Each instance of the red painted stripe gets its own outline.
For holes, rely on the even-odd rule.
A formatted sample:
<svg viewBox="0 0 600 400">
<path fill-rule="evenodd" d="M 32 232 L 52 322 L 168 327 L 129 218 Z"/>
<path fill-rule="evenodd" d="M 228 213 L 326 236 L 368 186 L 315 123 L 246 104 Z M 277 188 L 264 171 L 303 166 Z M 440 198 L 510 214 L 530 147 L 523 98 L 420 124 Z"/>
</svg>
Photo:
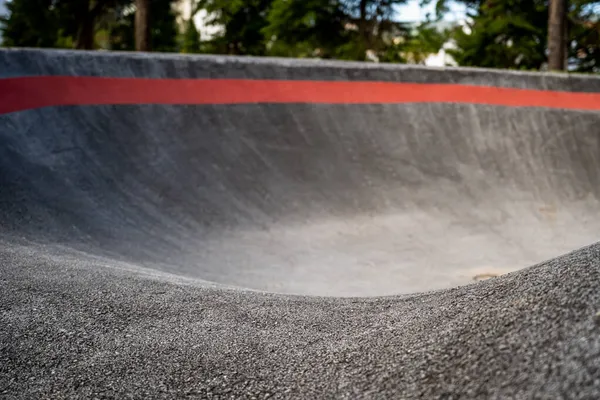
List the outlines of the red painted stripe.
<svg viewBox="0 0 600 400">
<path fill-rule="evenodd" d="M 376 103 L 465 103 L 520 107 L 543 107 L 588 110 L 600 110 L 600 93 L 579 93 L 447 84 L 424 84 L 380 82 L 300 81 L 278 80 L 169 79 L 87 77 L 42 76 L 0 79 L 0 114 L 49 106 L 70 105 L 143 104 L 230 104 L 253 103 L 324 103 L 343 104 Z"/>
</svg>

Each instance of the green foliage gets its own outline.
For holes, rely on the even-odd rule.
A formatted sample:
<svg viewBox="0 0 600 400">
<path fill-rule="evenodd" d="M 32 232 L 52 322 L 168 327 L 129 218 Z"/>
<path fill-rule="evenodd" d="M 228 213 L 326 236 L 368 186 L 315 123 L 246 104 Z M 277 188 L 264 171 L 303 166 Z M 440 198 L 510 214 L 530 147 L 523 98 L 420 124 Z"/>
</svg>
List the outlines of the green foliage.
<svg viewBox="0 0 600 400">
<path fill-rule="evenodd" d="M 576 71 L 579 72 L 600 72 L 600 24 L 596 22 L 585 25 L 579 24 L 572 26 L 572 35 L 574 43 L 570 48 L 569 54 Z"/>
<path fill-rule="evenodd" d="M 450 2 L 462 3 L 470 9 L 468 25 L 448 32 L 439 30 L 433 20 L 412 27 L 397 21 L 397 7 L 407 0 L 191 0 L 192 16 L 204 9 L 208 19 L 205 23 L 218 28 L 215 35 L 202 41 L 191 17 L 179 28 L 173 6 L 175 0 L 151 0 L 150 5 L 151 46 L 153 51 L 180 51 L 186 53 L 202 52 L 224 54 L 295 57 L 309 57 L 396 62 L 423 63 L 430 54 L 436 53 L 451 38 L 456 46 L 446 51 L 461 65 L 498 68 L 538 70 L 545 65 L 547 54 L 548 0 L 421 0 L 422 4 L 435 3 L 438 19 L 448 12 Z M 4 46 L 80 48 L 101 48 L 117 50 L 134 50 L 135 0 L 11 0 L 7 4 L 9 14 L 0 21 Z M 600 69 L 600 0 L 568 0 L 568 53 L 571 70 L 597 73 Z"/>
<path fill-rule="evenodd" d="M 397 50 L 400 50 L 395 42 L 399 38 L 404 38 L 409 34 L 405 26 L 394 19 L 396 6 L 406 3 L 406 0 L 339 0 L 343 12 L 346 16 L 347 22 L 356 28 L 350 30 L 349 40 L 346 46 L 347 51 L 344 58 L 359 60 L 366 60 L 368 50 L 379 61 L 402 61 Z"/>
<path fill-rule="evenodd" d="M 266 55 L 266 43 L 261 30 L 267 25 L 267 14 L 273 0 L 199 0 L 197 8 L 206 10 L 210 18 L 206 24 L 221 27 L 221 32 L 205 44 L 204 51 L 211 53 L 246 55 Z"/>
<path fill-rule="evenodd" d="M 399 47 L 399 49 L 403 55 L 404 60 L 416 64 L 423 64 L 429 55 L 437 53 L 443 46 L 447 42 L 449 34 L 448 30 L 439 30 L 429 21 L 421 24 L 414 30 L 416 31 L 410 33 Z"/>
<path fill-rule="evenodd" d="M 178 50 L 177 39 L 178 34 L 176 20 L 176 14 L 172 7 L 172 0 L 154 0 L 150 2 L 150 23 L 151 47 L 153 51 L 166 52 L 173 52 Z M 120 5 L 111 10 L 111 17 L 108 18 L 108 22 L 110 49 L 124 51 L 130 51 L 135 49 L 135 12 L 134 1 L 132 0 Z"/>
<path fill-rule="evenodd" d="M 548 12 L 549 0 L 453 0 L 465 5 L 471 10 L 470 21 L 466 29 L 456 29 L 452 36 L 456 43 L 458 49 L 449 52 L 455 59 L 459 65 L 499 68 L 538 70 L 545 65 L 547 57 Z M 598 21 L 600 6 L 600 0 L 568 0 L 569 37 L 568 41 L 569 63 L 571 69 L 583 72 L 591 72 L 600 70 L 600 38 Z M 451 0 L 423 0 L 424 5 L 434 1 L 440 18 L 447 9 Z"/>
<path fill-rule="evenodd" d="M 198 7 L 204 9 L 210 17 L 207 24 L 221 27 L 221 31 L 203 46 L 204 51 L 212 53 L 233 54 L 269 55 L 289 57 L 306 57 L 333 58 L 351 60 L 365 60 L 369 52 L 373 58 L 383 61 L 398 62 L 403 60 L 401 54 L 402 50 L 396 41 L 397 37 L 407 37 L 409 33 L 405 27 L 394 20 L 396 6 L 405 2 L 405 0 L 199 0 Z M 417 53 L 418 38 L 411 40 L 412 52 Z"/>
<path fill-rule="evenodd" d="M 570 42 L 568 48 L 570 65 L 578 72 L 600 72 L 600 1 L 580 0 L 571 0 L 568 19 L 569 23 Z"/>
<path fill-rule="evenodd" d="M 203 42 L 190 19 L 179 33 L 172 7 L 173 0 L 153 0 L 150 4 L 151 46 L 154 51 L 204 52 L 222 54 L 270 55 L 292 57 L 312 57 L 357 60 L 374 59 L 387 62 L 422 61 L 428 53 L 437 51 L 432 30 L 419 30 L 413 34 L 394 19 L 394 7 L 406 0 L 192 0 L 192 15 L 203 9 L 209 17 L 206 24 L 219 27 L 217 35 Z M 134 50 L 135 0 L 13 0 L 9 5 L 10 14 L 5 23 L 5 44 L 12 46 L 101 48 L 116 50 Z"/>
<path fill-rule="evenodd" d="M 13 0 L 7 3 L 9 13 L 3 22 L 3 46 L 38 47 L 54 47 L 73 48 L 84 36 L 86 27 L 90 30 L 92 47 L 122 50 L 134 50 L 134 0 Z M 151 4 L 152 48 L 157 51 L 177 51 L 176 41 L 177 33 L 176 16 L 171 7 L 172 0 L 153 0 Z"/>
<path fill-rule="evenodd" d="M 468 26 L 468 30 L 458 28 L 455 32 L 454 36 L 458 49 L 449 52 L 459 65 L 497 68 L 520 69 L 539 69 L 546 60 L 547 12 L 546 3 L 542 0 L 503 0 L 501 1 L 485 1 L 478 7 L 477 14 L 472 16 L 472 22 Z"/>
<path fill-rule="evenodd" d="M 172 6 L 172 0 L 152 0 L 150 3 L 150 16 L 151 38 L 151 47 L 153 51 L 164 52 L 174 52 L 178 50 L 177 45 L 178 29 L 176 21 L 177 16 Z"/>
<path fill-rule="evenodd" d="M 182 40 L 181 51 L 184 53 L 199 53 L 201 50 L 201 46 L 200 35 L 196 27 L 192 18 L 191 18 L 186 21 L 185 29 L 182 36 Z"/>
<path fill-rule="evenodd" d="M 270 54 L 278 56 L 331 58 L 342 55 L 351 36 L 344 30 L 345 17 L 336 0 L 275 0 L 271 5 L 267 18 L 267 25 L 261 30 L 267 41 Z"/>
<path fill-rule="evenodd" d="M 66 34 L 64 30 L 63 29 L 59 29 L 56 41 L 53 47 L 59 48 L 70 49 L 71 49 L 75 47 L 75 40 L 73 36 L 71 35 Z"/>
<path fill-rule="evenodd" d="M 268 15 L 268 25 L 262 30 L 268 40 L 269 52 L 276 55 L 303 57 L 333 58 L 351 60 L 365 60 L 369 57 L 385 62 L 401 62 L 405 60 L 401 54 L 403 45 L 398 43 L 398 38 L 408 38 L 409 32 L 405 26 L 394 20 L 395 7 L 406 0 L 274 0 Z"/>
<path fill-rule="evenodd" d="M 57 10 L 52 7 L 53 0 L 14 0 L 7 3 L 8 16 L 2 18 L 2 27 L 3 45 L 10 47 L 16 46 L 23 47 L 55 47 L 59 42 L 59 27 L 57 17 Z"/>
<path fill-rule="evenodd" d="M 117 0 L 12 0 L 7 3 L 8 15 L 3 18 L 3 28 L 4 46 L 34 47 L 61 47 L 66 48 L 75 47 L 78 41 L 85 39 L 85 32 L 86 23 L 91 24 L 91 34 L 93 35 L 94 21 L 108 8 L 116 4 Z M 91 44 L 93 48 L 93 36 L 91 36 Z"/>
<path fill-rule="evenodd" d="M 135 35 L 134 30 L 135 8 L 132 3 L 119 6 L 112 10 L 112 15 L 107 19 L 110 21 L 107 25 L 110 32 L 109 35 L 109 48 L 113 50 L 124 51 L 130 51 L 135 49 Z"/>
</svg>

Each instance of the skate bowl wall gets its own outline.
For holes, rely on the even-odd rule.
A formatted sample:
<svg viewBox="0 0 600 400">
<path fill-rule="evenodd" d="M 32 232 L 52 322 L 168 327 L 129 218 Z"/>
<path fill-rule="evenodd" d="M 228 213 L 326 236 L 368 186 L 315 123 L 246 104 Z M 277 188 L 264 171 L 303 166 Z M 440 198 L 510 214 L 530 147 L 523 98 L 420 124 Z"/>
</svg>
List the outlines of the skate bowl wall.
<svg viewBox="0 0 600 400">
<path fill-rule="evenodd" d="M 178 275 L 239 287 L 285 293 L 333 296 L 371 296 L 411 293 L 466 284 L 481 276 L 494 276 L 526 267 L 596 241 L 600 226 L 596 216 L 600 211 L 600 79 L 466 70 L 434 70 L 406 67 L 210 57 L 157 57 L 6 51 L 1 53 L 3 102 L 0 106 L 1 220 L 3 231 L 52 244 L 60 244 Z"/>
<path fill-rule="evenodd" d="M 9 398 L 427 398 L 600 398 L 600 247 L 598 243 L 599 179 L 600 79 L 594 77 L 314 61 L 0 49 L 0 395 Z M 474 277 L 500 276 L 477 283 Z"/>
</svg>

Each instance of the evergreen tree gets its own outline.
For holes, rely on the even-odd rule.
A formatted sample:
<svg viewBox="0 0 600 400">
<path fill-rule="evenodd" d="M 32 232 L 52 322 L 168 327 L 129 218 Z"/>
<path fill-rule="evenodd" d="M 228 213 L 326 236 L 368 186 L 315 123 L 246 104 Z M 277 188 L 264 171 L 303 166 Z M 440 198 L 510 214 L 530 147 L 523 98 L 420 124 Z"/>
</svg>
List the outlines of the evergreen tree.
<svg viewBox="0 0 600 400">
<path fill-rule="evenodd" d="M 472 22 L 467 25 L 467 29 L 461 28 L 456 29 L 454 36 L 458 49 L 449 51 L 459 65 L 498 68 L 521 69 L 539 69 L 546 60 L 545 52 L 547 41 L 547 6 L 544 0 L 503 0 L 499 1 L 483 1 L 477 7 L 475 14 L 471 14 Z"/>
<path fill-rule="evenodd" d="M 345 30 L 345 25 L 348 20 L 337 0 L 275 0 L 272 4 L 267 17 L 267 24 L 262 31 L 268 43 L 269 53 L 278 56 L 331 58 L 338 57 L 344 57 L 348 51 L 346 47 L 351 39 L 351 32 Z"/>
<path fill-rule="evenodd" d="M 274 0 L 268 15 L 268 24 L 263 30 L 268 40 L 272 52 L 278 55 L 305 56 L 316 55 L 320 57 L 356 60 L 365 60 L 369 51 L 371 56 L 382 61 L 399 61 L 399 53 L 394 50 L 395 46 L 394 41 L 397 37 L 407 35 L 406 27 L 394 20 L 396 6 L 405 2 L 405 0 Z"/>
<path fill-rule="evenodd" d="M 176 19 L 177 15 L 172 6 L 172 0 L 154 0 L 150 2 L 149 22 L 150 28 L 150 47 L 153 51 L 162 52 L 173 52 L 178 50 L 177 41 L 178 33 Z M 111 49 L 116 50 L 136 50 L 135 39 L 135 7 L 130 3 L 118 7 L 113 10 L 114 14 L 114 21 L 110 27 L 110 33 Z"/>
<path fill-rule="evenodd" d="M 456 29 L 452 36 L 456 42 L 457 50 L 449 51 L 459 65 L 497 68 L 522 69 L 541 69 L 546 67 L 548 59 L 548 41 L 549 0 L 454 0 L 466 5 L 470 9 L 469 20 L 465 28 Z M 566 26 L 564 34 L 565 38 L 563 45 L 570 69 L 585 72 L 600 70 L 599 18 L 600 0 L 568 0 L 566 10 Z M 436 1 L 439 18 L 448 10 L 448 0 L 425 0 L 424 2 Z"/>
<path fill-rule="evenodd" d="M 205 51 L 210 53 L 248 55 L 266 55 L 266 43 L 262 30 L 267 24 L 267 15 L 274 0 L 200 0 L 197 8 L 205 10 L 210 17 L 206 24 L 221 27 L 220 31 L 212 40 L 205 42 Z"/>
<path fill-rule="evenodd" d="M 10 47 L 55 47 L 59 39 L 59 28 L 58 21 L 55 9 L 51 8 L 53 0 L 14 0 L 6 4 L 9 15 L 3 17 L 0 21 L 2 26 L 3 45 Z"/>
<path fill-rule="evenodd" d="M 8 14 L 2 21 L 3 45 L 25 47 L 67 47 L 83 49 L 90 49 L 101 47 L 96 41 L 96 34 L 100 31 L 108 33 L 109 48 L 121 50 L 134 50 L 134 23 L 135 11 L 134 0 L 13 0 L 7 3 Z M 151 11 L 150 26 L 152 47 L 158 51 L 177 51 L 176 41 L 177 33 L 176 16 L 172 8 L 172 0 L 154 0 L 150 2 Z"/>
<path fill-rule="evenodd" d="M 185 28 L 182 36 L 182 40 L 181 51 L 184 53 L 199 53 L 201 49 L 200 35 L 194 23 L 193 18 L 189 18 L 186 22 Z"/>
</svg>

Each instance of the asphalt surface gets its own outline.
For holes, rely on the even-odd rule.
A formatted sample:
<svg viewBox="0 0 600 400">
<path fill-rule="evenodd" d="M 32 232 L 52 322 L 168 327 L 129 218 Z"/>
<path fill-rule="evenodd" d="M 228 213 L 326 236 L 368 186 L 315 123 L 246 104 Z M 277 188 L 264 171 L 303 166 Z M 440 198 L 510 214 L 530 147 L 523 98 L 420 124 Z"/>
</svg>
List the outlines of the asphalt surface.
<svg viewBox="0 0 600 400">
<path fill-rule="evenodd" d="M 477 101 L 349 104 L 270 102 L 230 104 L 67 104 L 52 107 L 52 94 L 42 82 L 27 93 L 14 78 L 54 75 L 173 79 L 268 79 L 300 81 L 440 83 L 595 94 L 600 92 L 600 79 L 587 77 L 288 60 L 3 50 L 0 54 L 0 86 L 21 105 L 29 95 L 51 100 L 46 106 L 0 114 L 0 396 L 4 398 L 428 398 L 599 398 L 600 394 L 600 246 L 596 245 L 600 204 L 600 114 L 596 110 L 558 107 L 485 105 Z M 474 277 L 503 275 L 475 284 Z M 78 92 L 75 83 L 64 91 Z"/>
</svg>

